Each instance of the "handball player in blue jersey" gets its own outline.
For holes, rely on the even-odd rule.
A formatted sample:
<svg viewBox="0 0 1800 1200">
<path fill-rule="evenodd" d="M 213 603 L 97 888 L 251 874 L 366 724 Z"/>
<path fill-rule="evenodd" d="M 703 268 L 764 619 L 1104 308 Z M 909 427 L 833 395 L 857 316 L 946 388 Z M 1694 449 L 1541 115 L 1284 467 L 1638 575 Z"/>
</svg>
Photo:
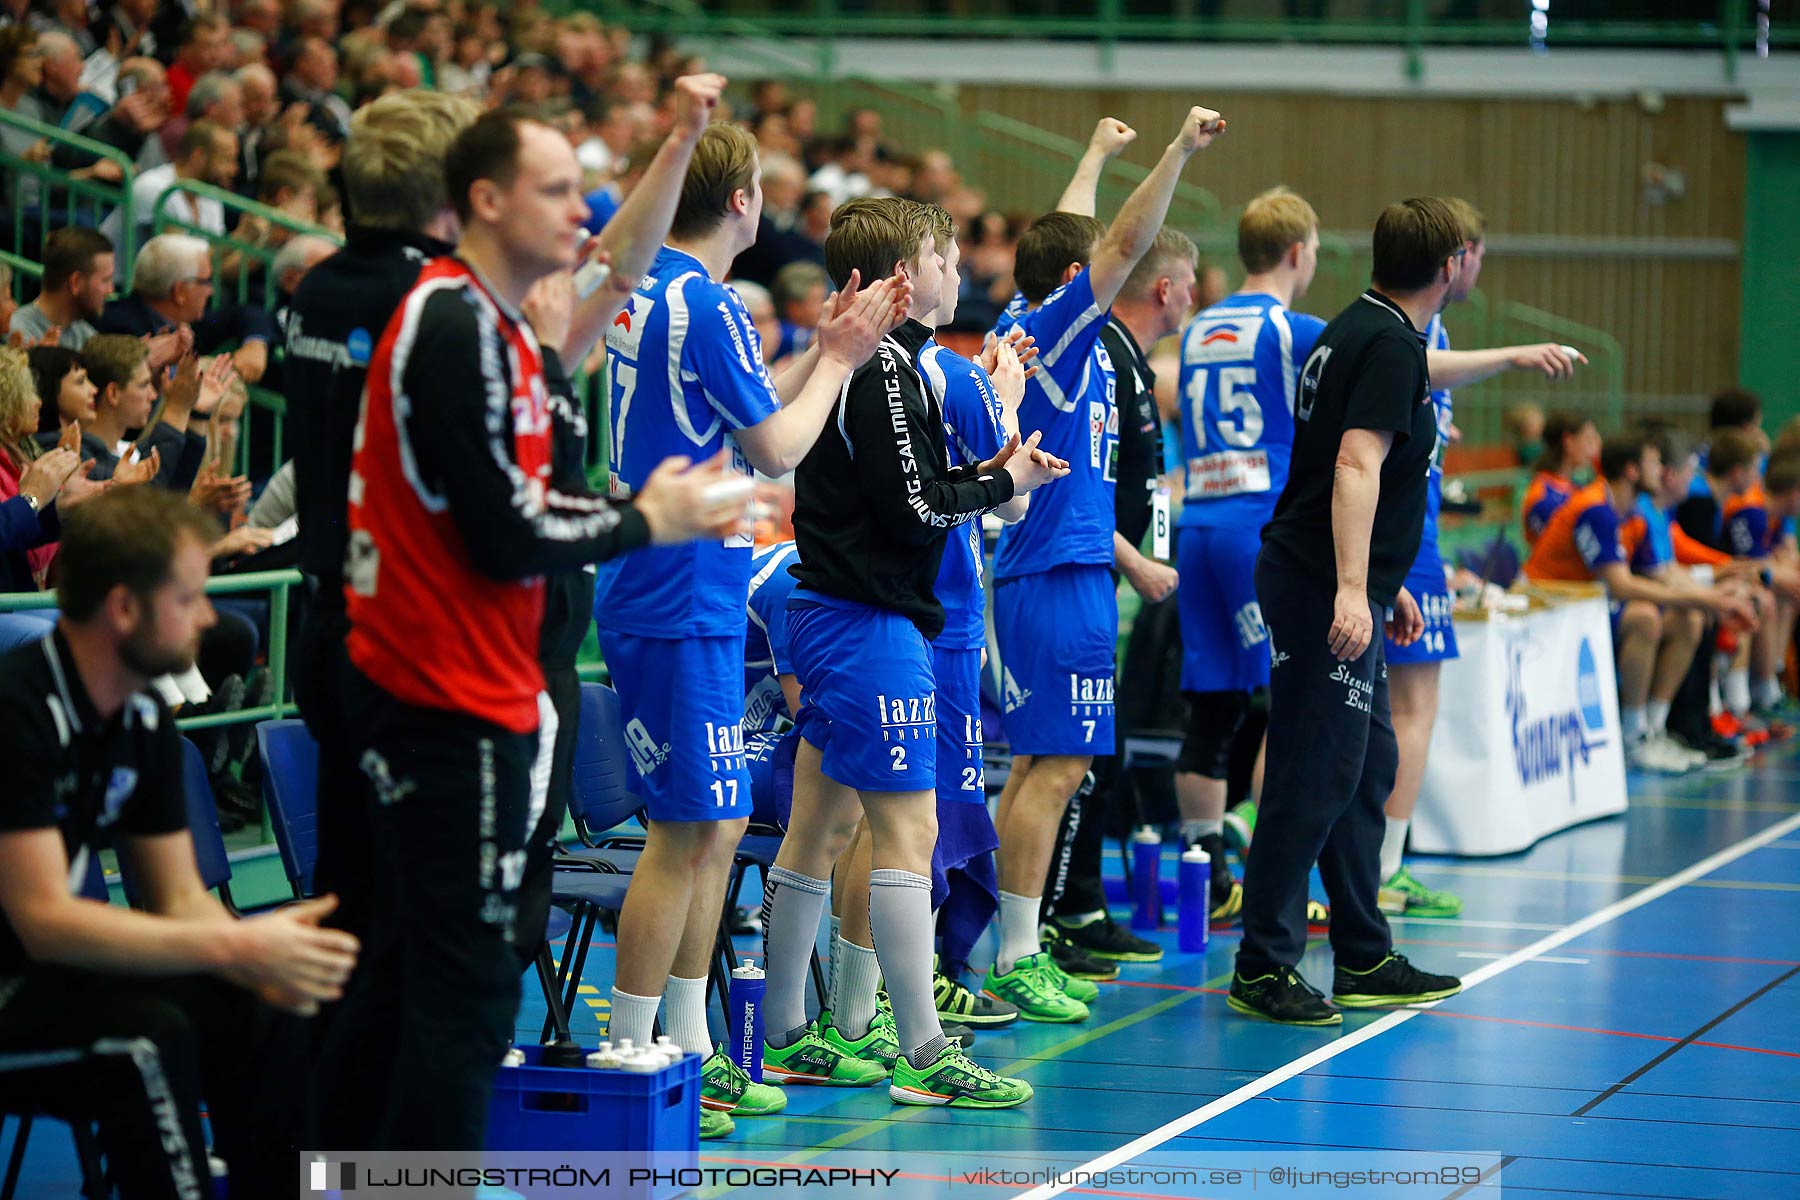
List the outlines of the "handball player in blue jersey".
<svg viewBox="0 0 1800 1200">
<path fill-rule="evenodd" d="M 1394 789 L 1386 805 L 1379 903 L 1385 913 L 1421 917 L 1454 917 L 1462 911 L 1462 900 L 1451 892 L 1429 889 L 1413 878 L 1402 860 L 1411 815 L 1418 799 L 1436 715 L 1441 664 L 1458 656 L 1453 621 L 1450 579 L 1437 545 L 1444 451 L 1459 436 L 1452 419 L 1451 388 L 1470 385 L 1510 369 L 1537 370 L 1554 381 L 1571 377 L 1576 364 L 1587 359 L 1571 348 L 1549 343 L 1473 351 L 1452 351 L 1440 313 L 1427 327 L 1428 362 L 1438 435 L 1430 466 L 1425 514 L 1419 554 L 1404 584 L 1417 602 L 1424 620 L 1423 634 L 1404 647 L 1388 637 L 1386 645 L 1392 718 L 1399 749 L 1399 764 Z M 1466 251 L 1461 272 L 1448 297 L 1451 303 L 1468 299 L 1479 277 L 1485 245 L 1485 218 L 1465 200 L 1446 201 L 1466 230 Z"/>
<path fill-rule="evenodd" d="M 619 919 L 618 956 L 609 1027 L 612 1038 L 647 1042 L 666 993 L 665 1028 L 686 1051 L 709 1056 L 702 1098 L 738 1103 L 747 1093 L 726 1056 L 713 1053 L 704 1014 L 707 977 L 732 856 L 752 808 L 743 733 L 745 616 L 752 551 L 748 537 L 633 552 L 600 568 L 594 611 L 601 645 L 619 694 L 636 787 L 649 809 L 647 844 Z M 616 494 L 640 487 L 656 464 L 671 456 L 704 460 L 726 452 L 747 481 L 751 467 L 777 477 L 792 469 L 819 437 L 842 383 L 904 311 L 906 287 L 879 280 L 858 292 L 855 279 L 827 307 L 817 343 L 776 381 L 764 370 L 757 334 L 737 294 L 720 281 L 734 259 L 755 237 L 762 201 L 756 143 L 739 127 L 715 123 L 704 131 L 694 151 L 667 243 L 608 330 L 612 478 Z M 708 1107 L 702 1121 L 710 1137 L 729 1129 L 729 1117 Z"/>
<path fill-rule="evenodd" d="M 951 467 L 942 413 L 916 366 L 942 298 L 944 261 L 922 205 L 883 197 L 846 204 L 835 213 L 825 255 L 834 280 L 888 271 L 912 281 L 911 318 L 885 337 L 875 357 L 845 385 L 834 424 L 796 471 L 794 525 L 800 556 L 786 630 L 802 691 L 792 819 L 765 888 L 765 1074 L 790 1083 L 858 1086 L 886 1081 L 895 1103 L 987 1108 L 1010 1107 L 1030 1099 L 1031 1087 L 978 1066 L 947 1039 L 935 1010 L 932 983 L 931 857 L 937 838 L 937 693 L 930 644 L 946 626 L 934 588 L 948 539 L 968 522 L 1068 473 L 1068 465 L 1038 449 L 1039 437 L 1011 438 L 984 462 Z M 894 1014 L 891 1065 L 834 1023 L 807 1021 L 803 988 L 832 871 L 860 818 L 871 833 L 868 920 Z"/>
<path fill-rule="evenodd" d="M 1201 846 L 1212 858 L 1211 914 L 1214 921 L 1233 920 L 1241 909 L 1243 892 L 1226 867 L 1222 829 L 1233 742 L 1250 709 L 1253 692 L 1269 684 L 1271 649 L 1253 578 L 1263 530 L 1287 481 L 1294 431 L 1293 415 L 1299 375 L 1325 322 L 1289 309 L 1306 291 L 1315 273 L 1319 241 L 1317 216 L 1307 200 L 1282 187 L 1252 198 L 1238 222 L 1238 252 L 1248 275 L 1238 291 L 1198 314 L 1182 333 L 1180 385 L 1185 496 L 1178 523 L 1179 605 L 1183 651 L 1181 687 L 1189 703 L 1189 725 L 1177 764 L 1176 782 L 1184 842 Z"/>
<path fill-rule="evenodd" d="M 1113 676 L 1118 614 L 1112 568 L 1143 560 L 1115 531 L 1114 486 L 1118 433 L 1113 366 L 1099 339 L 1113 301 L 1158 234 L 1184 166 L 1226 128 L 1217 112 L 1194 106 L 1155 167 L 1104 231 L 1093 218 L 1058 212 L 1039 218 L 1020 240 L 1014 269 L 1026 310 L 1014 322 L 1036 339 L 1039 371 L 1028 381 L 1020 412 L 1021 428 L 1043 431 L 1043 448 L 1070 463 L 1071 475 L 1034 500 L 1024 520 L 1004 532 L 995 555 L 995 614 L 1002 668 L 1003 721 L 1015 759 L 1000 802 L 1000 949 L 984 988 L 1038 1021 L 1083 1020 L 1086 1006 L 1066 994 L 1060 971 L 1040 946 L 1041 899 L 1059 823 L 1097 753 L 1113 749 Z M 1116 121 L 1119 149 L 1136 136 Z"/>
</svg>

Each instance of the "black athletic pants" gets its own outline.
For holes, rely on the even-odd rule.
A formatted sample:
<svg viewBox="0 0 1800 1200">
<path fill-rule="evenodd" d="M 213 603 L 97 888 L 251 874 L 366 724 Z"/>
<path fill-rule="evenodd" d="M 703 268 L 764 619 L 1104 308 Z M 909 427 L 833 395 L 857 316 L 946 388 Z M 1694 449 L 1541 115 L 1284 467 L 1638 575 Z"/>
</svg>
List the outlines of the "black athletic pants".
<svg viewBox="0 0 1800 1200">
<path fill-rule="evenodd" d="M 318 745 L 317 804 L 318 856 L 313 877 L 316 894 L 336 894 L 340 905 L 328 923 L 362 937 L 366 934 L 370 882 L 373 875 L 370 818 L 347 724 L 349 662 L 346 645 L 349 625 L 339 585 L 309 579 L 300 639 L 292 657 L 293 689 L 301 716 Z"/>
<path fill-rule="evenodd" d="M 533 781 L 548 775 L 548 752 L 535 733 L 516 733 L 464 714 L 407 706 L 351 670 L 348 713 L 371 819 L 373 884 L 362 968 L 335 1021 L 323 1067 L 322 1106 L 336 1150 L 478 1150 L 483 1146 L 491 1088 L 500 1059 L 512 1041 L 519 996 L 519 958 L 514 936 L 529 833 L 535 823 Z"/>
<path fill-rule="evenodd" d="M 1399 753 L 1391 720 L 1383 639 L 1384 612 L 1372 603 L 1375 633 L 1370 647 L 1355 661 L 1340 664 L 1329 651 L 1328 638 L 1333 619 L 1334 590 L 1264 547 L 1255 571 L 1257 596 L 1277 654 L 1272 669 L 1264 787 L 1244 877 L 1244 934 L 1237 961 L 1239 974 L 1254 978 L 1276 967 L 1297 965 L 1305 949 L 1308 879 L 1316 861 L 1331 903 L 1330 937 L 1337 963 L 1357 970 L 1378 964 L 1391 950 L 1391 933 L 1377 903 L 1385 804 L 1395 781 Z"/>
<path fill-rule="evenodd" d="M 311 1140 L 304 1131 L 305 1096 L 294 1075 L 303 1051 L 304 1022 L 269 1009 L 243 989 L 206 976 L 154 978 L 39 966 L 0 983 L 0 1103 L 8 1112 L 40 1112 L 68 1119 L 99 1121 L 102 1152 L 125 1200 L 211 1200 L 213 1193 L 200 1117 L 201 1101 L 207 1105 L 217 1155 L 228 1163 L 233 1199 L 296 1196 L 300 1175 L 298 1152 Z"/>
</svg>

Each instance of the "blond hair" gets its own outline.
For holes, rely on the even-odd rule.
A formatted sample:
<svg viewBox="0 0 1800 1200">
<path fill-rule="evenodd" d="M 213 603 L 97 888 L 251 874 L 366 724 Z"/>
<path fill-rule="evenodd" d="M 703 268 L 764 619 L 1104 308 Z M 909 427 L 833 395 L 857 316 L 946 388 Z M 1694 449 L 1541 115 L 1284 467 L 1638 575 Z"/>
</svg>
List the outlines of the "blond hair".
<svg viewBox="0 0 1800 1200">
<path fill-rule="evenodd" d="M 1150 248 L 1133 269 L 1119 292 L 1119 299 L 1138 300 L 1147 296 L 1160 280 L 1170 276 L 1177 263 L 1184 262 L 1197 269 L 1199 256 L 1196 245 L 1189 237 L 1173 227 L 1166 226 L 1158 232 Z"/>
<path fill-rule="evenodd" d="M 1246 206 L 1238 224 L 1238 254 L 1247 271 L 1254 275 L 1274 269 L 1293 245 L 1305 242 L 1319 227 L 1316 213 L 1310 204 L 1286 186 L 1276 186 L 1254 197 Z"/>
<path fill-rule="evenodd" d="M 415 89 L 385 95 L 356 111 L 342 159 L 349 212 L 357 225 L 416 233 L 452 204 L 442 168 L 450 144 L 482 113 L 479 105 L 468 96 Z"/>
<path fill-rule="evenodd" d="M 916 264 L 925 240 L 934 237 L 936 221 L 926 205 L 896 197 L 871 197 L 849 200 L 834 211 L 825 244 L 826 268 L 837 288 L 845 287 L 852 271 L 859 272 L 864 285 L 891 275 L 897 263 Z"/>
<path fill-rule="evenodd" d="M 748 192 L 752 188 L 759 163 L 755 137 L 745 128 L 716 122 L 705 129 L 694 150 L 684 178 L 679 201 L 670 229 L 671 236 L 678 239 L 692 239 L 707 236 L 723 222 L 734 194 L 741 190 Z"/>
<path fill-rule="evenodd" d="M 1443 199 L 1463 229 L 1465 242 L 1480 244 L 1484 241 L 1487 223 L 1485 216 L 1468 201 L 1454 197 L 1447 197 Z"/>
<path fill-rule="evenodd" d="M 6 452 L 21 470 L 25 463 L 37 457 L 38 449 L 33 437 L 37 430 L 36 422 L 27 422 L 25 417 L 39 397 L 26 354 L 8 346 L 0 346 L 0 451 Z"/>
</svg>

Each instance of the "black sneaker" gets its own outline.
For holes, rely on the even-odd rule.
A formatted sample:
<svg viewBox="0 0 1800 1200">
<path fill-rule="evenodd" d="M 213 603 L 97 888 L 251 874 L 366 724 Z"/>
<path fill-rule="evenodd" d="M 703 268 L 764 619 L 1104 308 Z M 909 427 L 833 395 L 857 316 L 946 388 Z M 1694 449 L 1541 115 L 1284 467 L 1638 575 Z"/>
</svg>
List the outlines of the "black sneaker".
<svg viewBox="0 0 1800 1200">
<path fill-rule="evenodd" d="M 1241 973 L 1234 973 L 1227 1001 L 1230 1008 L 1242 1014 L 1281 1024 L 1307 1026 L 1331 1026 L 1342 1024 L 1343 1016 L 1326 1002 L 1322 994 L 1308 984 L 1293 968 L 1283 967 L 1251 979 L 1245 979 Z"/>
<path fill-rule="evenodd" d="M 253 757 L 256 749 L 255 729 L 258 722 L 245 721 L 226 727 L 225 740 L 227 744 L 225 770 L 237 769 L 240 773 Z M 275 700 L 273 677 L 267 668 L 259 666 L 252 670 L 245 681 L 242 707 L 248 709 L 267 707 Z"/>
<path fill-rule="evenodd" d="M 1454 976 L 1430 974 L 1416 968 L 1401 954 L 1391 953 L 1374 967 L 1358 972 L 1341 965 L 1337 966 L 1334 973 L 1333 1000 L 1339 1007 L 1360 1008 L 1399 1006 L 1436 1001 L 1457 994 L 1463 988 L 1460 979 Z"/>
<path fill-rule="evenodd" d="M 1153 942 L 1137 936 L 1115 922 L 1107 912 L 1082 924 L 1073 925 L 1058 917 L 1052 917 L 1042 925 L 1040 932 L 1045 941 L 1054 941 L 1057 934 L 1090 957 L 1109 961 L 1131 963 L 1150 963 L 1160 961 L 1164 956 L 1164 949 Z"/>
<path fill-rule="evenodd" d="M 1242 885 L 1235 879 L 1225 858 L 1225 844 L 1222 835 L 1209 835 L 1198 840 L 1198 845 L 1209 854 L 1211 875 L 1210 886 L 1210 924 L 1214 927 L 1224 927 L 1234 924 L 1241 918 L 1243 903 Z"/>
<path fill-rule="evenodd" d="M 1045 942 L 1055 965 L 1072 978 L 1091 980 L 1109 980 L 1117 978 L 1119 969 L 1116 963 L 1092 956 L 1072 941 L 1058 926 L 1052 924 L 1044 927 L 1048 932 Z"/>
<path fill-rule="evenodd" d="M 1706 755 L 1707 760 L 1702 769 L 1706 771 L 1718 772 L 1732 769 L 1749 761 L 1751 753 L 1738 742 L 1722 737 L 1709 728 L 1697 734 L 1671 732 L 1671 736 L 1683 747 Z"/>
<path fill-rule="evenodd" d="M 965 1048 L 969 1047 L 976 1038 L 976 1030 L 968 1026 L 950 1023 L 939 1022 L 946 1039 Z"/>
</svg>

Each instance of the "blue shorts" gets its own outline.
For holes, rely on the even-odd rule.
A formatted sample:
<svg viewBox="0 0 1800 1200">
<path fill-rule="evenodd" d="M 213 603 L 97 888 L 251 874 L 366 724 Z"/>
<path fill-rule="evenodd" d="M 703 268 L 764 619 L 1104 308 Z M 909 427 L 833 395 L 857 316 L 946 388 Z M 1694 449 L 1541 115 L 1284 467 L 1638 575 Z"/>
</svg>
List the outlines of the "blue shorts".
<svg viewBox="0 0 1800 1200">
<path fill-rule="evenodd" d="M 719 821 L 746 818 L 751 814 L 751 791 L 742 726 L 744 635 L 674 639 L 646 638 L 601 629 L 598 633 L 602 651 L 619 697 L 634 786 L 652 820 L 675 822 Z"/>
<path fill-rule="evenodd" d="M 1452 617 L 1453 600 L 1445 581 L 1443 566 L 1435 544 L 1424 543 L 1404 585 L 1418 603 L 1424 618 L 1424 633 L 1410 646 L 1400 647 L 1390 638 L 1386 638 L 1386 660 L 1389 666 L 1437 663 L 1458 658 L 1459 654 Z"/>
<path fill-rule="evenodd" d="M 786 829 L 791 817 L 795 755 L 799 739 L 793 728 L 779 733 L 767 731 L 748 733 L 745 742 L 752 801 L 752 823 Z"/>
<path fill-rule="evenodd" d="M 796 590 L 788 604 L 788 630 L 791 660 L 803 693 L 795 731 L 821 752 L 823 773 L 835 782 L 866 792 L 897 793 L 936 789 L 936 701 L 930 646 L 911 621 L 894 612 Z"/>
<path fill-rule="evenodd" d="M 1254 569 L 1261 546 L 1261 530 L 1209 527 L 1185 527 L 1179 530 L 1177 560 L 1180 583 L 1176 592 L 1183 651 L 1180 689 L 1185 692 L 1247 692 L 1268 686 L 1270 673 L 1269 639 L 1254 585 Z"/>
<path fill-rule="evenodd" d="M 1118 633 L 1117 599 L 1113 578 L 1107 566 L 1081 564 L 998 581 L 995 591 L 995 621 L 1001 661 L 1003 722 L 1014 755 L 1088 755 L 1112 753 L 1114 745 L 1114 662 Z"/>
<path fill-rule="evenodd" d="M 986 798 L 983 774 L 983 742 L 980 711 L 981 651 L 933 647 L 937 727 L 937 796 L 941 806 L 945 802 L 970 803 L 985 806 Z"/>
</svg>

